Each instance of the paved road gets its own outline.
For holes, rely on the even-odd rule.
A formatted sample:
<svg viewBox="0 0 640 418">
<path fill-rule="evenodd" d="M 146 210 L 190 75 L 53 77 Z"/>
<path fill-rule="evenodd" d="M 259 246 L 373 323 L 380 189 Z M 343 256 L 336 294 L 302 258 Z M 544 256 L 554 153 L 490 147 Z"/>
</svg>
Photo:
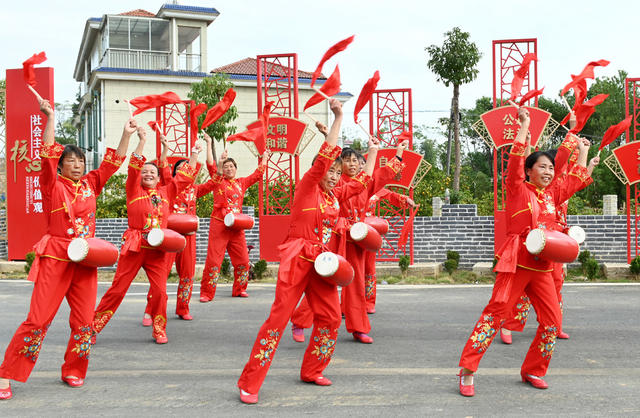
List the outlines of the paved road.
<svg viewBox="0 0 640 418">
<path fill-rule="evenodd" d="M 572 339 L 558 342 L 548 378 L 551 388 L 542 392 L 519 382 L 519 367 L 534 333 L 534 319 L 522 334 L 515 335 L 512 347 L 496 342 L 484 358 L 476 378 L 476 398 L 462 398 L 457 392 L 455 373 L 460 351 L 492 289 L 487 286 L 385 286 L 379 290 L 378 313 L 372 316 L 374 345 L 355 344 L 342 326 L 334 358 L 325 375 L 335 381 L 332 387 L 319 387 L 300 382 L 298 373 L 305 345 L 292 342 L 288 329 L 260 394 L 260 403 L 252 406 L 239 403 L 236 383 L 258 329 L 267 314 L 274 295 L 274 286 L 249 285 L 250 299 L 230 298 L 231 286 L 220 286 L 215 303 L 192 303 L 193 322 L 180 321 L 170 314 L 167 345 L 153 344 L 150 329 L 140 325 L 148 285 L 134 284 L 119 310 L 93 347 L 89 376 L 83 388 L 71 389 L 59 381 L 59 370 L 68 336 L 68 307 L 64 303 L 47 336 L 37 365 L 28 383 L 14 383 L 14 399 L 0 403 L 0 416 L 240 416 L 255 415 L 296 417 L 302 414 L 342 416 L 483 416 L 509 415 L 582 416 L 640 415 L 640 365 L 639 285 L 568 285 L 565 289 L 566 310 L 565 327 Z M 2 350 L 27 312 L 31 283 L 19 281 L 0 281 L 0 345 Z M 107 290 L 107 284 L 99 285 L 99 297 Z M 169 304 L 170 313 L 175 307 L 174 293 Z"/>
</svg>

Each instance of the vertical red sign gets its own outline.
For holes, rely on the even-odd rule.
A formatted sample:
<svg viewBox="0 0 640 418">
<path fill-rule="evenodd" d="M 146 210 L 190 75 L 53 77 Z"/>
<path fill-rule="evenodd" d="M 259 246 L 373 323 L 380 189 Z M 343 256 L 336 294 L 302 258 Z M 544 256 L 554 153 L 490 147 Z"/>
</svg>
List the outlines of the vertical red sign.
<svg viewBox="0 0 640 418">
<path fill-rule="evenodd" d="M 37 100 L 24 81 L 22 69 L 8 69 L 6 73 L 6 143 L 7 219 L 8 260 L 24 260 L 25 256 L 46 231 L 47 217 L 44 212 L 40 182 L 41 162 L 40 153 L 43 132 L 47 121 L 46 116 L 40 112 Z M 35 68 L 37 86 L 36 89 L 42 97 L 54 104 L 54 78 L 53 67 Z"/>
</svg>

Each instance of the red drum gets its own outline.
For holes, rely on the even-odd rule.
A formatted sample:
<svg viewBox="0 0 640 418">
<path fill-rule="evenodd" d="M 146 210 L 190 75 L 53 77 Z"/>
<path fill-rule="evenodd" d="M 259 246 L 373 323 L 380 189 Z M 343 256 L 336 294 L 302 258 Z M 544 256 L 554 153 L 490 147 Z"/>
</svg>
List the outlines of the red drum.
<svg viewBox="0 0 640 418">
<path fill-rule="evenodd" d="M 527 236 L 525 243 L 527 249 L 530 253 L 548 261 L 564 263 L 568 263 L 572 262 L 577 258 L 579 251 L 579 246 L 575 239 L 564 233 L 557 231 L 545 229 L 533 229 Z"/>
<path fill-rule="evenodd" d="M 238 230 L 251 229 L 254 225 L 254 217 L 240 213 L 236 213 L 230 212 L 224 218 L 224 222 L 225 226 L 231 229 Z"/>
<path fill-rule="evenodd" d="M 186 247 L 186 239 L 179 233 L 170 229 L 153 228 L 148 234 L 147 240 L 150 245 L 155 248 L 167 252 L 180 252 Z"/>
<path fill-rule="evenodd" d="M 369 251 L 376 252 L 382 247 L 382 239 L 378 231 L 371 226 L 363 222 L 356 222 L 350 229 L 350 237 L 358 245 L 364 249 Z"/>
<path fill-rule="evenodd" d="M 387 220 L 379 217 L 366 217 L 364 220 L 365 223 L 371 226 L 375 229 L 377 230 L 380 235 L 384 235 L 388 233 L 389 228 L 389 224 Z"/>
<path fill-rule="evenodd" d="M 168 228 L 177 232 L 183 235 L 193 235 L 198 229 L 198 218 L 196 215 L 186 214 L 181 214 L 175 213 L 169 215 L 168 220 Z"/>
<path fill-rule="evenodd" d="M 116 246 L 105 240 L 97 238 L 74 238 L 69 244 L 67 250 L 67 254 L 71 261 L 90 267 L 105 267 L 114 265 L 118 258 L 118 250 Z"/>
<path fill-rule="evenodd" d="M 354 277 L 354 272 L 353 268 L 345 258 L 337 254 L 330 252 L 323 252 L 317 256 L 314 262 L 314 268 L 317 274 L 328 282 L 340 286 L 346 286 L 350 284 Z"/>
<path fill-rule="evenodd" d="M 586 234 L 585 230 L 581 227 L 576 225 L 569 227 L 567 234 L 572 238 L 575 239 L 578 244 L 582 244 L 585 240 L 586 238 Z"/>
</svg>

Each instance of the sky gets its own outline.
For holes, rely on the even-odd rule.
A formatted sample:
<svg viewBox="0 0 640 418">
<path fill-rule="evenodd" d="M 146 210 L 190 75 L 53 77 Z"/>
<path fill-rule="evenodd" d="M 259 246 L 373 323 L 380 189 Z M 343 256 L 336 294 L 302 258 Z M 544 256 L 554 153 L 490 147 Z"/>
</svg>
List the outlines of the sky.
<svg viewBox="0 0 640 418">
<path fill-rule="evenodd" d="M 299 69 L 313 71 L 322 55 L 332 44 L 353 34 L 357 36 L 349 48 L 325 64 L 324 73 L 329 75 L 336 63 L 340 64 L 342 88 L 357 97 L 363 84 L 378 69 L 381 75 L 379 89 L 412 88 L 414 123 L 436 127 L 438 118 L 448 116 L 453 87 L 445 87 L 427 67 L 428 56 L 424 47 L 442 44 L 446 32 L 457 26 L 469 33 L 483 55 L 478 65 L 479 74 L 476 80 L 460 87 L 460 107 L 470 108 L 480 96 L 492 96 L 492 40 L 505 39 L 538 38 L 538 87 L 545 86 L 545 96 L 552 97 L 570 80 L 570 74 L 578 74 L 587 62 L 604 58 L 612 62 L 607 68 L 596 68 L 596 76 L 613 76 L 621 69 L 627 71 L 630 77 L 640 77 L 640 54 L 634 52 L 632 22 L 623 16 L 640 16 L 640 2 L 613 0 L 605 2 L 590 0 L 577 1 L 463 0 L 452 1 L 404 0 L 383 1 L 373 0 L 328 0 L 322 1 L 180 0 L 179 4 L 217 8 L 221 15 L 208 27 L 208 70 L 259 54 L 298 53 Z M 111 0 L 107 2 L 68 0 L 33 0 L 29 2 L 3 2 L 0 18 L 0 69 L 3 79 L 6 68 L 19 68 L 24 60 L 35 52 L 45 50 L 49 59 L 44 64 L 55 68 L 55 102 L 74 102 L 78 86 L 72 76 L 86 19 L 107 14 L 116 14 L 140 8 L 156 13 L 164 2 L 160 0 Z M 354 98 L 344 106 L 346 133 L 356 135 L 360 133 L 353 123 Z M 427 135 L 436 139 L 443 138 L 437 129 L 429 129 Z"/>
</svg>

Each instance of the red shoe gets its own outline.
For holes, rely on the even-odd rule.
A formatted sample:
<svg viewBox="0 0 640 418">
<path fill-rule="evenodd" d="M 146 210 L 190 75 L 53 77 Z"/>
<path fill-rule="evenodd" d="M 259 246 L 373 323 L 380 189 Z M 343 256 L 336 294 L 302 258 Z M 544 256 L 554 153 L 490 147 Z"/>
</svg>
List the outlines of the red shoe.
<svg viewBox="0 0 640 418">
<path fill-rule="evenodd" d="M 62 376 L 61 380 L 69 386 L 74 388 L 79 387 L 81 387 L 84 383 L 84 379 L 79 378 L 63 377 Z"/>
<path fill-rule="evenodd" d="M 370 307 L 372 308 L 367 308 L 366 310 L 367 314 L 375 314 L 376 312 L 376 311 L 375 307 Z"/>
<path fill-rule="evenodd" d="M 297 342 L 304 343 L 305 341 L 304 331 L 303 328 L 299 328 L 295 326 L 292 325 L 292 336 L 294 341 Z"/>
<path fill-rule="evenodd" d="M 7 400 L 12 398 L 12 390 L 10 384 L 9 387 L 4 389 L 0 389 L 0 400 Z"/>
<path fill-rule="evenodd" d="M 155 338 L 155 342 L 158 344 L 164 344 L 168 343 L 168 338 L 165 336 L 159 336 Z"/>
<path fill-rule="evenodd" d="M 508 345 L 512 344 L 512 338 L 511 334 L 504 334 L 502 331 L 502 327 L 500 330 L 500 336 L 501 340 L 504 344 L 508 344 Z"/>
<path fill-rule="evenodd" d="M 353 335 L 354 339 L 359 342 L 366 344 L 372 344 L 374 340 L 371 337 L 364 333 L 358 332 L 354 332 Z"/>
<path fill-rule="evenodd" d="M 563 331 L 562 331 L 558 334 L 557 338 L 560 339 L 568 339 L 570 338 L 569 334 L 568 334 Z"/>
<path fill-rule="evenodd" d="M 240 390 L 240 398 L 241 402 L 248 404 L 256 404 L 258 401 L 258 394 L 251 394 L 241 389 Z"/>
<path fill-rule="evenodd" d="M 188 313 L 184 315 L 178 315 L 179 318 L 183 320 L 193 320 L 193 316 L 190 314 Z"/>
<path fill-rule="evenodd" d="M 529 374 L 521 373 L 522 381 L 530 383 L 534 388 L 541 389 L 546 389 L 549 387 L 547 383 L 540 377 Z"/>
<path fill-rule="evenodd" d="M 203 303 L 210 302 L 212 299 L 212 297 L 206 296 L 202 296 L 201 294 L 200 298 L 200 302 Z"/>
<path fill-rule="evenodd" d="M 248 293 L 245 291 L 243 291 L 236 295 L 232 295 L 235 297 L 249 298 L 247 297 L 249 297 Z"/>
<path fill-rule="evenodd" d="M 311 380 L 307 380 L 303 379 L 301 380 L 307 383 L 313 383 L 320 386 L 328 386 L 332 385 L 332 381 L 329 379 L 321 375 Z"/>
<path fill-rule="evenodd" d="M 153 320 L 151 317 L 143 316 L 142 325 L 145 327 L 149 327 L 153 325 Z"/>
<path fill-rule="evenodd" d="M 463 384 L 464 376 L 474 376 L 474 373 L 463 373 L 463 369 L 462 368 L 457 376 L 459 377 L 459 391 L 461 395 L 467 397 L 471 397 L 475 395 L 475 393 L 474 384 L 466 385 Z"/>
</svg>

